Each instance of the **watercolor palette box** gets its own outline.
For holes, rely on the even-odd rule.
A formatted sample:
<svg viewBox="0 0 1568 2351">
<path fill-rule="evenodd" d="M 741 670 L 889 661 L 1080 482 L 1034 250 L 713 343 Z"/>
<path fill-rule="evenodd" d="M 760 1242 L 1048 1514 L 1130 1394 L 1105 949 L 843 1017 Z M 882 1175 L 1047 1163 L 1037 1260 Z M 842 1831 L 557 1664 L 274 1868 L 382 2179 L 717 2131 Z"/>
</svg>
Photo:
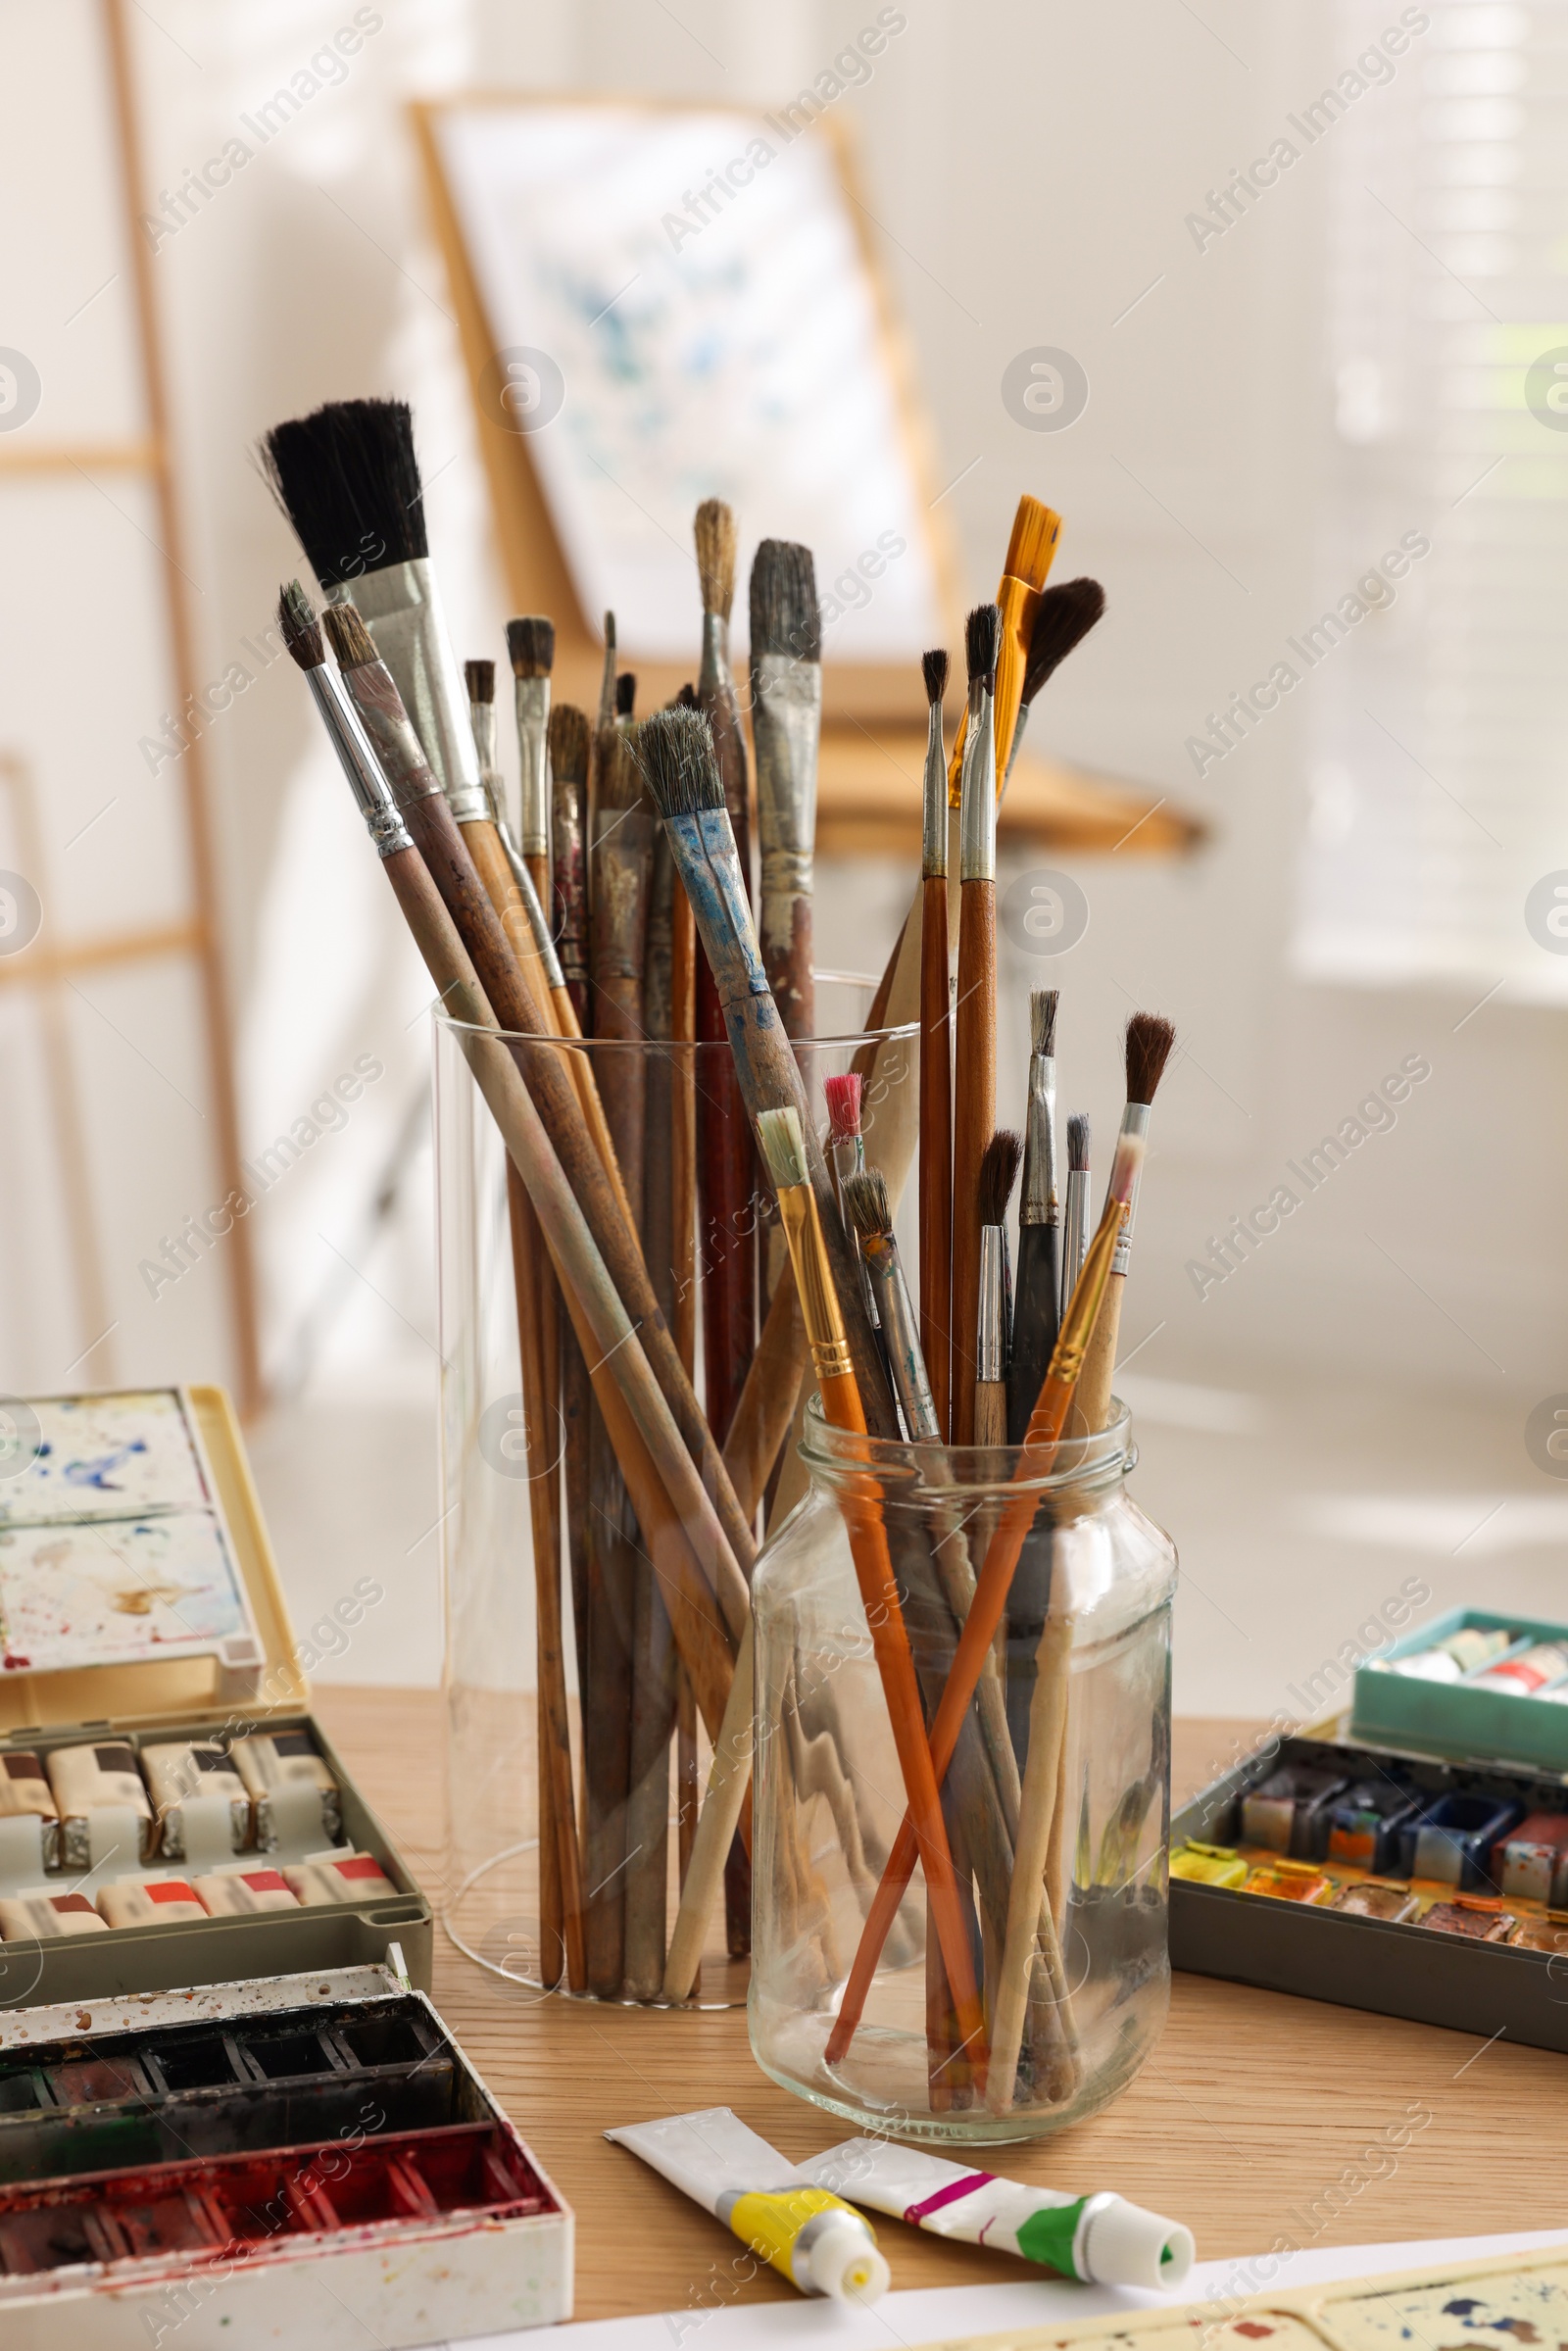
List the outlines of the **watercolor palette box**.
<svg viewBox="0 0 1568 2351">
<path fill-rule="evenodd" d="M 573 2216 L 422 1994 L 411 1988 L 394 1964 L 314 1972 L 184 1992 L 33 2008 L 0 2017 L 0 2325 L 10 2351 L 46 2351 L 65 2336 L 91 2351 L 133 2351 L 176 2337 L 182 2351 L 246 2351 L 296 2339 L 322 2351 L 385 2350 L 556 2322 L 571 2315 Z"/>
<path fill-rule="evenodd" d="M 0 2005 L 64 2002 L 365 1965 L 398 1944 L 413 1982 L 428 1984 L 433 1943 L 430 1908 L 316 1720 L 233 1410 L 220 1389 L 169 1389 L 10 1401 L 0 1438 Z M 346 1596 L 345 1616 L 364 1615 L 365 1594 Z"/>
<path fill-rule="evenodd" d="M 1386 1654 L 1361 1666 L 1355 1676 L 1350 1731 L 1363 1741 L 1461 1759 L 1486 1758 L 1568 1773 L 1568 1625 L 1461 1607 L 1396 1642 Z M 1432 1679 L 1433 1669 L 1447 1664 L 1444 1678 Z"/>
<path fill-rule="evenodd" d="M 1568 2006 L 1561 1994 L 1568 1950 L 1568 1776 L 1486 1761 L 1457 1762 L 1359 1741 L 1347 1718 L 1312 1735 L 1270 1739 L 1173 1817 L 1170 1830 L 1170 1957 L 1176 1968 L 1489 2037 L 1505 2031 L 1515 2042 L 1568 2052 Z"/>
</svg>

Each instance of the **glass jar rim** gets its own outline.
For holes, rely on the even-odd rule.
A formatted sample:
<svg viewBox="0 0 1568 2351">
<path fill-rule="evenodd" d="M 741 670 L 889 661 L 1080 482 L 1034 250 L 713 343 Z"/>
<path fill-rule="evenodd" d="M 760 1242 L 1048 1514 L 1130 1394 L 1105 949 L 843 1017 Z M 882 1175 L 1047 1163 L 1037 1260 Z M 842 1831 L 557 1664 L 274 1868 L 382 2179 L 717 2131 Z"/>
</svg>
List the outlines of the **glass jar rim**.
<svg viewBox="0 0 1568 2351">
<path fill-rule="evenodd" d="M 564 1037 L 558 1033 L 537 1033 L 503 1029 L 499 1031 L 456 1019 L 437 1005 L 434 1009 L 435 1025 L 460 1037 L 466 1034 L 498 1035 L 503 1042 L 549 1046 L 572 1052 L 588 1052 L 597 1056 L 603 1053 L 669 1054 L 672 1040 L 651 1038 L 636 1040 Z M 843 1051 L 872 1044 L 918 1039 L 919 1023 L 915 1020 L 901 1024 L 859 1029 L 798 1040 L 808 1052 Z M 872 975 L 818 967 L 813 973 L 814 981 L 825 986 L 860 987 L 873 995 L 879 983 Z M 696 1051 L 730 1051 L 727 1039 L 695 1040 Z"/>
<path fill-rule="evenodd" d="M 1023 1446 L 963 1447 L 879 1439 L 841 1430 L 824 1420 L 819 1395 L 812 1394 L 807 1404 L 800 1454 L 813 1477 L 829 1485 L 871 1472 L 890 1500 L 924 1500 L 939 1496 L 974 1499 L 1030 1494 L 1044 1497 L 1075 1491 L 1094 1491 L 1121 1483 L 1137 1464 L 1130 1407 L 1113 1396 L 1111 1418 L 1100 1432 L 1061 1440 L 1048 1457 L 1054 1466 L 1032 1475 L 1017 1475 L 1027 1451 Z"/>
</svg>

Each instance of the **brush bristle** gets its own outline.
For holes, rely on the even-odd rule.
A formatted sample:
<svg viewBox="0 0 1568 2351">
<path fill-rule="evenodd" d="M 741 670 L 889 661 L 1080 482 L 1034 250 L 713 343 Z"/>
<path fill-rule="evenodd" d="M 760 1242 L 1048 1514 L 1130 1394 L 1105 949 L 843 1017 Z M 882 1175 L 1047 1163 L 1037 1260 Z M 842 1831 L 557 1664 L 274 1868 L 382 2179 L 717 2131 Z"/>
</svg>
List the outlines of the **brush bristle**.
<svg viewBox="0 0 1568 2351">
<path fill-rule="evenodd" d="M 1125 1035 L 1125 1066 L 1128 1102 L 1148 1105 L 1153 1100 L 1175 1041 L 1174 1027 L 1168 1019 L 1152 1013 L 1138 1012 L 1129 1017 Z"/>
<path fill-rule="evenodd" d="M 685 682 L 669 707 L 695 710 L 699 706 L 697 693 L 694 685 L 690 682 Z"/>
<path fill-rule="evenodd" d="M 710 723 L 702 711 L 678 709 L 655 713 L 639 728 L 633 744 L 634 755 L 660 815 L 667 818 L 724 808 L 724 794 Z"/>
<path fill-rule="evenodd" d="M 635 674 L 628 671 L 617 674 L 615 682 L 615 710 L 617 717 L 629 718 L 634 714 L 637 680 Z"/>
<path fill-rule="evenodd" d="M 975 607 L 967 616 L 965 627 L 965 648 L 968 678 L 971 684 L 979 680 L 994 680 L 1000 638 L 1000 611 L 995 603 Z"/>
<path fill-rule="evenodd" d="M 950 668 L 950 660 L 947 651 L 939 648 L 927 651 L 921 656 L 921 666 L 929 707 L 934 707 L 942 702 L 946 693 Z"/>
<path fill-rule="evenodd" d="M 771 1182 L 776 1191 L 809 1184 L 809 1171 L 799 1113 L 793 1105 L 760 1111 L 758 1120 L 759 1140 Z"/>
<path fill-rule="evenodd" d="M 1025 493 L 1019 500 L 1004 568 L 1005 575 L 1018 578 L 1036 590 L 1045 586 L 1060 531 L 1060 517 L 1042 502 Z"/>
<path fill-rule="evenodd" d="M 373 638 L 353 602 L 328 603 L 322 610 L 322 618 L 334 653 L 341 668 L 348 669 L 376 662 L 380 659 Z"/>
<path fill-rule="evenodd" d="M 573 705 L 561 704 L 551 710 L 548 727 L 548 748 L 552 770 L 557 778 L 566 783 L 581 784 L 586 783 L 589 761 L 589 724 L 585 713 Z"/>
<path fill-rule="evenodd" d="M 1022 692 L 1022 703 L 1029 706 L 1061 662 L 1102 619 L 1105 607 L 1104 591 L 1098 581 L 1085 577 L 1048 588 L 1042 596 L 1034 619 Z"/>
<path fill-rule="evenodd" d="M 644 805 L 645 791 L 644 777 L 635 756 L 635 730 L 612 727 L 600 731 L 597 802 L 601 810 L 629 810 Z"/>
<path fill-rule="evenodd" d="M 325 655 L 320 626 L 309 600 L 298 580 L 292 580 L 281 587 L 277 610 L 278 625 L 288 652 L 301 668 L 308 670 L 324 664 Z"/>
<path fill-rule="evenodd" d="M 397 563 L 426 557 L 428 546 L 421 480 L 414 445 L 412 413 L 407 402 L 373 399 L 329 403 L 306 416 L 279 423 L 264 436 L 260 454 L 264 471 L 323 589 Z"/>
<path fill-rule="evenodd" d="M 554 621 L 545 615 L 526 615 L 508 620 L 506 633 L 509 655 L 515 678 L 524 678 L 551 674 L 555 658 L 556 630 Z"/>
<path fill-rule="evenodd" d="M 613 653 L 617 644 L 615 616 L 613 612 L 607 610 L 604 615 L 603 626 L 603 634 L 604 646 L 607 653 Z"/>
<path fill-rule="evenodd" d="M 476 704 L 494 704 L 496 662 L 488 660 L 469 660 L 465 662 L 465 676 L 469 702 Z"/>
<path fill-rule="evenodd" d="M 811 549 L 798 543 L 764 540 L 758 546 L 750 580 L 750 643 L 752 656 L 780 655 L 808 662 L 818 662 L 821 655 L 820 611 L 815 586 Z"/>
<path fill-rule="evenodd" d="M 869 1169 L 849 1176 L 844 1185 L 845 1202 L 858 1235 L 866 1243 L 891 1238 L 892 1222 L 886 1180 L 880 1171 Z"/>
<path fill-rule="evenodd" d="M 733 510 L 721 500 L 708 499 L 697 508 L 694 526 L 702 602 L 705 614 L 715 614 L 728 621 L 732 610 L 737 550 L 736 523 Z"/>
<path fill-rule="evenodd" d="M 1007 1207 L 1016 1179 L 1022 1152 L 1022 1138 L 1012 1130 L 998 1130 L 991 1138 L 983 1154 L 977 1184 L 977 1201 L 980 1225 L 998 1226 L 1004 1223 Z"/>
<path fill-rule="evenodd" d="M 1073 1172 L 1088 1173 L 1091 1163 L 1091 1124 L 1087 1114 L 1075 1113 L 1069 1115 L 1067 1123 L 1068 1169 Z"/>
<path fill-rule="evenodd" d="M 1054 988 L 1032 991 L 1030 1004 L 1031 1023 L 1031 1052 L 1033 1055 L 1050 1056 L 1054 1055 L 1059 992 Z"/>
<path fill-rule="evenodd" d="M 824 1078 L 824 1093 L 829 1119 L 829 1142 L 834 1145 L 855 1140 L 861 1132 L 863 1079 L 859 1073 L 851 1072 Z"/>
<path fill-rule="evenodd" d="M 1122 1134 L 1118 1138 L 1109 1186 L 1109 1197 L 1124 1203 L 1131 1199 L 1146 1154 L 1146 1140 L 1141 1136 Z"/>
</svg>

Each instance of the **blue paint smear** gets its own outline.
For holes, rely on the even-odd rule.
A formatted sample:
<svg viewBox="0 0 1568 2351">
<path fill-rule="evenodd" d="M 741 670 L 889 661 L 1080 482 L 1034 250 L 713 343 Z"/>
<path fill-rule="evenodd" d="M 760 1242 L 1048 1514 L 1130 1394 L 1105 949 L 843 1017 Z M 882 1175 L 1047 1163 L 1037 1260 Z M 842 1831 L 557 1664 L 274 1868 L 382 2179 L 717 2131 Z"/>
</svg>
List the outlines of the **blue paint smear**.
<svg viewBox="0 0 1568 2351">
<path fill-rule="evenodd" d="M 66 1485 L 111 1493 L 121 1491 L 114 1483 L 114 1474 L 135 1455 L 147 1451 L 146 1441 L 138 1439 L 110 1453 L 79 1461 L 67 1462 L 63 1473 Z"/>
</svg>

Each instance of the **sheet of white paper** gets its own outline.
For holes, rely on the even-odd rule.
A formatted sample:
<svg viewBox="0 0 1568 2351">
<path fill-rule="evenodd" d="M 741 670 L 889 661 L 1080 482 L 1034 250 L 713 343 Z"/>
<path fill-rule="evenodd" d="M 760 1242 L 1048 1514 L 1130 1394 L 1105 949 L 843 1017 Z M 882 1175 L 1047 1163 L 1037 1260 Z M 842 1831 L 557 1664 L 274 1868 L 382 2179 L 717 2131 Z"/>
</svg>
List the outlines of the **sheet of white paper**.
<svg viewBox="0 0 1568 2351">
<path fill-rule="evenodd" d="M 1181 2297 L 1054 2281 L 1037 2274 L 1013 2283 L 892 2292 L 869 2311 L 855 2311 L 828 2301 L 802 2297 L 788 2304 L 728 2306 L 710 2290 L 706 2301 L 681 2311 L 518 2331 L 475 2341 L 466 2351 L 507 2346 L 509 2351 L 543 2351 L 568 2337 L 571 2351 L 906 2351 L 951 2338 L 1065 2322 L 1134 2309 L 1168 2309 L 1220 2297 L 1226 2302 L 1263 2292 L 1450 2264 L 1568 2243 L 1568 2231 L 1556 2230 L 1326 2248 L 1281 2257 L 1271 2272 L 1267 2255 L 1198 2264 Z M 715 2231 L 715 2256 L 710 2288 L 726 2274 L 725 2247 Z"/>
</svg>

